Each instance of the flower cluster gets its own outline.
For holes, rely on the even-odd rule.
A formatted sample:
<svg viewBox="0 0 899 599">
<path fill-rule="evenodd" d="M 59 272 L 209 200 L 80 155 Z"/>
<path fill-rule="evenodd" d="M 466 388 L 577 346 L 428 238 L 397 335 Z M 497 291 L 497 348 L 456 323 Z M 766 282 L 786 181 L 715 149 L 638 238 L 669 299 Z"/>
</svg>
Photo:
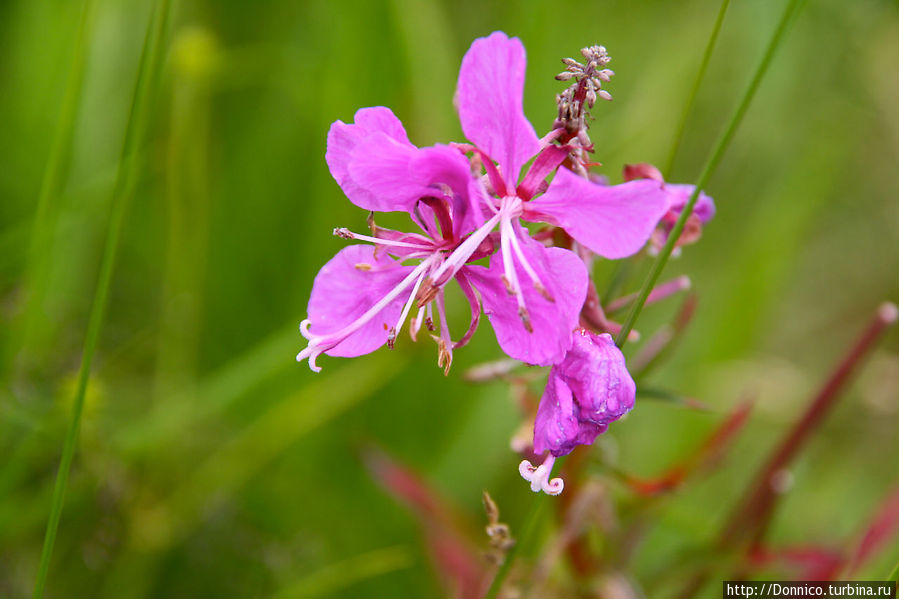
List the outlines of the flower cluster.
<svg viewBox="0 0 899 599">
<path fill-rule="evenodd" d="M 351 124 L 335 121 L 328 135 L 326 162 L 348 200 L 370 213 L 368 235 L 335 228 L 336 236 L 364 243 L 345 247 L 316 276 L 301 333 L 309 343 L 297 356 L 317 372 L 319 355 L 355 357 L 385 346 L 392 348 L 406 323 L 413 341 L 425 326 L 438 345 L 438 363 L 448 373 L 455 350 L 467 344 L 478 328 L 481 314 L 486 314 L 502 350 L 511 358 L 531 365 L 552 366 L 534 428 L 534 450 L 549 456 L 538 468 L 523 461 L 520 470 L 536 492 L 561 493 L 561 479 L 548 479 L 553 460 L 581 444 L 587 444 L 633 406 L 635 389 L 621 353 L 609 335 L 583 329 L 581 314 L 588 296 L 588 265 L 594 255 L 611 260 L 638 253 L 649 241 L 666 235 L 666 217 L 683 207 L 683 190 L 638 170 L 624 184 L 608 185 L 587 177 L 585 154 L 593 149 L 586 132 L 586 111 L 598 97 L 611 98 L 599 85 L 610 78 L 606 49 L 598 45 L 582 51 L 586 65 L 567 58 L 562 80 L 574 80 L 570 89 L 559 96 L 560 116 L 551 132 L 540 139 L 522 111 L 526 51 L 519 40 L 498 32 L 475 41 L 462 60 L 454 102 L 468 142 L 419 148 L 412 144 L 398 118 L 384 106 L 360 109 Z M 446 315 L 445 290 L 449 284 L 457 284 L 470 304 L 469 326 L 459 337 L 450 333 Z M 386 229 L 374 223 L 376 212 L 406 212 L 419 230 L 408 232 Z M 529 232 L 526 222 L 546 224 L 551 234 Z M 564 238 L 557 248 L 551 241 Z"/>
</svg>

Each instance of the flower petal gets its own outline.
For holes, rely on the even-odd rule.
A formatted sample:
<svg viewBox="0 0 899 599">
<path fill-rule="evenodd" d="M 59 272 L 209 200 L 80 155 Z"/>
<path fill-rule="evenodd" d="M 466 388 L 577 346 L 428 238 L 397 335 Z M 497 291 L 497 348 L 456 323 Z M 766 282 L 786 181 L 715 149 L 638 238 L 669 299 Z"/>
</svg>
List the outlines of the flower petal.
<svg viewBox="0 0 899 599">
<path fill-rule="evenodd" d="M 608 426 L 578 419 L 578 407 L 575 402 L 572 391 L 566 382 L 559 374 L 557 366 L 552 368 L 547 384 L 540 402 L 535 420 L 533 444 L 535 453 L 539 455 L 548 450 L 557 457 L 570 453 L 578 444 L 591 445 L 597 435 L 605 431 Z"/>
<path fill-rule="evenodd" d="M 540 143 L 535 131 L 524 115 L 522 102 L 526 62 L 525 50 L 519 38 L 508 38 L 503 32 L 495 32 L 488 37 L 475 40 L 463 58 L 458 80 L 455 101 L 464 134 L 468 139 L 500 164 L 508 189 L 514 189 L 522 165 L 539 151 Z"/>
<path fill-rule="evenodd" d="M 350 177 L 358 188 L 368 193 L 369 200 L 363 208 L 382 212 L 397 211 L 412 212 L 420 198 L 429 196 L 447 200 L 451 207 L 454 232 L 457 237 L 476 228 L 484 221 L 480 203 L 480 196 L 475 196 L 476 188 L 472 188 L 473 176 L 468 162 L 459 151 L 448 146 L 440 145 L 421 149 L 404 145 L 382 133 L 376 133 L 361 141 L 354 151 L 349 168 Z"/>
<path fill-rule="evenodd" d="M 315 278 L 308 306 L 308 317 L 311 322 L 310 331 L 313 336 L 322 336 L 340 331 L 361 317 L 384 297 L 410 273 L 413 267 L 402 265 L 382 252 L 376 254 L 374 247 L 366 245 L 353 245 L 343 249 L 324 265 Z M 325 353 L 332 356 L 353 357 L 369 353 L 387 343 L 389 329 L 397 322 L 408 294 L 400 294 L 360 328 Z M 369 265 L 370 270 L 359 269 L 358 265 Z"/>
<path fill-rule="evenodd" d="M 461 152 L 448 146 L 438 145 L 422 149 L 412 165 L 412 175 L 426 186 L 448 186 L 452 192 L 451 203 L 453 212 L 454 234 L 458 238 L 474 230 L 484 222 L 482 207 L 486 201 L 476 179 L 472 174 L 470 164 Z"/>
<path fill-rule="evenodd" d="M 679 184 L 665 183 L 664 190 L 668 193 L 669 199 L 669 210 L 679 216 L 695 189 L 695 185 L 685 184 Z M 697 216 L 702 224 L 706 224 L 714 217 L 716 209 L 714 202 L 711 197 L 700 191 L 698 197 L 691 214 Z"/>
<path fill-rule="evenodd" d="M 370 206 L 378 204 L 378 199 L 372 197 L 370 192 L 357 186 L 350 176 L 349 167 L 354 152 L 359 143 L 376 133 L 380 133 L 402 146 L 413 148 L 400 121 L 388 108 L 382 107 L 361 108 L 354 116 L 355 122 L 350 124 L 338 121 L 332 124 L 328 134 L 326 160 L 332 175 L 350 200 L 355 204 L 366 209 Z"/>
<path fill-rule="evenodd" d="M 518 240 L 524 255 L 554 301 L 547 299 L 532 285 L 530 277 L 516 260 L 515 266 L 522 289 L 523 298 L 529 313 L 533 333 L 526 329 L 519 315 L 516 298 L 508 293 L 503 282 L 504 267 L 502 253 L 493 254 L 489 268 L 474 266 L 468 267 L 471 281 L 480 292 L 485 312 L 494 328 L 499 346 L 512 358 L 536 365 L 550 365 L 561 360 L 570 346 L 572 331 L 577 327 L 579 314 L 586 296 L 587 274 L 583 262 L 572 252 L 559 248 L 547 248 L 530 238 L 524 230 L 519 230 Z"/>
<path fill-rule="evenodd" d="M 571 389 L 579 406 L 579 419 L 598 424 L 607 424 L 618 419 L 633 408 L 636 390 L 634 382 L 626 367 L 624 356 L 609 334 L 597 335 L 583 329 L 574 332 L 572 346 L 565 358 L 557 367 Z"/>
<path fill-rule="evenodd" d="M 638 252 L 646 243 L 661 218 L 668 211 L 669 199 L 660 182 L 648 179 L 637 180 L 613 186 L 606 186 L 593 183 L 564 168 L 558 171 L 545 194 L 525 204 L 524 218 L 528 220 L 546 221 L 560 226 L 580 243 L 599 255 L 612 259 L 622 258 Z"/>
</svg>

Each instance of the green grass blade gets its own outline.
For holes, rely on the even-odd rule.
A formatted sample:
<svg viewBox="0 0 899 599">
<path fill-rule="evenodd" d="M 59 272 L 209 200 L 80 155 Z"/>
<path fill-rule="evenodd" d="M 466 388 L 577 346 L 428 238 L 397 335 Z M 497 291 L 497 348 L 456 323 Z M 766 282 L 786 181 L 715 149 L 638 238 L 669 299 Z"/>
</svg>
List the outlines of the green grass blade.
<svg viewBox="0 0 899 599">
<path fill-rule="evenodd" d="M 190 428 L 198 422 L 220 413 L 255 387 L 287 370 L 296 368 L 296 363 L 291 356 L 296 353 L 297 345 L 302 341 L 295 326 L 284 327 L 227 363 L 193 387 L 161 398 L 143 418 L 122 429 L 115 435 L 114 444 L 123 452 L 134 455 L 156 450 L 161 443 L 189 432 Z"/>
<path fill-rule="evenodd" d="M 804 0 L 791 0 L 787 6 L 748 87 L 721 137 L 714 148 L 697 181 L 695 188 L 671 232 L 665 245 L 659 253 L 640 291 L 616 340 L 616 344 L 620 347 L 624 344 L 638 317 L 648 297 L 666 264 L 694 207 L 700 192 L 706 185 L 721 159 L 751 103 L 754 96 L 793 17 L 799 10 Z"/>
<path fill-rule="evenodd" d="M 158 78 L 156 72 L 160 67 L 163 42 L 171 0 L 159 0 L 155 5 L 148 27 L 143 49 L 119 167 L 97 285 L 91 308 L 81 362 L 71 420 L 66 435 L 53 493 L 50 512 L 33 595 L 37 599 L 43 596 L 53 548 L 64 502 L 65 492 L 77 441 L 92 361 L 98 341 L 107 302 L 126 205 L 133 192 L 137 176 L 137 159 L 138 147 L 142 139 L 149 111 L 151 89 Z"/>
<path fill-rule="evenodd" d="M 522 531 L 514 546 L 507 553 L 504 561 L 497 571 L 486 594 L 484 599 L 496 599 L 499 595 L 503 585 L 511 570 L 512 564 L 523 546 L 529 546 L 533 540 L 544 507 L 551 499 L 539 492 L 533 499 L 529 512 L 525 519 Z"/>
<path fill-rule="evenodd" d="M 407 547 L 398 546 L 374 550 L 327 566 L 293 583 L 274 594 L 270 599 L 306 599 L 331 595 L 361 581 L 391 572 L 410 567 L 415 560 Z"/>
<path fill-rule="evenodd" d="M 726 13 L 730 0 L 722 0 L 716 20 L 711 33 L 694 83 L 685 105 L 675 133 L 674 140 L 662 172 L 666 179 L 670 177 L 672 168 L 682 140 L 687 120 L 704 77 Z"/>
<path fill-rule="evenodd" d="M 194 468 L 190 477 L 182 482 L 153 509 L 137 514 L 132 527 L 139 545 L 144 548 L 163 549 L 189 535 L 202 520 L 203 510 L 213 489 L 217 497 L 229 497 L 273 459 L 306 434 L 320 427 L 370 396 L 402 370 L 404 363 L 397 355 L 383 354 L 345 366 L 329 374 L 317 376 L 313 382 L 296 392 L 286 395 Z"/>
<path fill-rule="evenodd" d="M 51 242 L 59 214 L 59 197 L 70 159 L 78 112 L 80 108 L 94 0 L 85 0 L 82 6 L 59 118 L 50 149 L 50 153 L 41 181 L 30 239 L 23 285 L 26 291 L 24 311 L 8 339 L 6 365 L 14 363 L 16 352 L 23 351 L 27 355 L 30 349 L 34 330 L 40 320 L 41 308 L 46 290 Z"/>
</svg>

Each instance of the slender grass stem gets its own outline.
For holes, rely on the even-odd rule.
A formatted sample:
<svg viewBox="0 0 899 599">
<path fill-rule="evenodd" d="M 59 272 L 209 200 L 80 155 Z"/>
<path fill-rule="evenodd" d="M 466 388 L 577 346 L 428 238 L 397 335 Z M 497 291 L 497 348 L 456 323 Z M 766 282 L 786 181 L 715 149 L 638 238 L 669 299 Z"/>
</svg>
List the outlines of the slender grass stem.
<svg viewBox="0 0 899 599">
<path fill-rule="evenodd" d="M 534 498 L 530 509 L 525 519 L 521 535 L 516 543 L 506 555 L 505 560 L 497 571 L 485 596 L 485 599 L 496 599 L 510 571 L 515 558 L 522 547 L 529 544 L 535 533 L 543 508 L 547 502 L 547 498 L 542 493 L 538 493 Z"/>
<path fill-rule="evenodd" d="M 687 120 L 704 77 L 726 13 L 730 0 L 722 0 L 718 13 L 693 85 L 676 130 L 673 143 L 663 169 L 663 173 L 666 179 L 671 175 L 671 171 L 682 140 Z"/>
<path fill-rule="evenodd" d="M 899 561 L 896 565 L 891 573 L 886 579 L 895 583 L 899 583 Z"/>
<path fill-rule="evenodd" d="M 722 135 L 710 155 L 696 183 L 695 188 L 668 237 L 667 241 L 654 262 L 636 300 L 633 304 L 626 320 L 616 339 L 616 343 L 620 348 L 627 339 L 646 301 L 668 260 L 693 209 L 701 190 L 705 187 L 716 168 L 742 120 L 777 50 L 792 19 L 798 12 L 805 0 L 790 0 L 784 12 L 748 87 Z"/>
<path fill-rule="evenodd" d="M 111 210 L 96 288 L 90 312 L 70 424 L 67 431 L 52 497 L 50 512 L 33 595 L 37 599 L 43 596 L 50 562 L 63 506 L 68 478 L 77 442 L 92 360 L 97 346 L 108 297 L 126 206 L 133 192 L 137 178 L 138 152 L 148 117 L 152 90 L 157 84 L 167 20 L 172 0 L 157 0 L 148 27 L 139 64 L 136 83 L 112 200 Z"/>
<path fill-rule="evenodd" d="M 46 289 L 52 236 L 58 219 L 59 208 L 58 199 L 69 161 L 82 92 L 94 0 L 83 0 L 74 44 L 71 54 L 71 62 L 58 121 L 51 144 L 49 156 L 41 181 L 26 262 L 24 285 L 26 296 L 23 314 L 13 334 L 9 335 L 7 349 L 9 359 L 20 349 L 28 350 L 41 313 L 41 308 Z M 10 364 L 14 361 L 10 359 L 4 362 Z"/>
</svg>

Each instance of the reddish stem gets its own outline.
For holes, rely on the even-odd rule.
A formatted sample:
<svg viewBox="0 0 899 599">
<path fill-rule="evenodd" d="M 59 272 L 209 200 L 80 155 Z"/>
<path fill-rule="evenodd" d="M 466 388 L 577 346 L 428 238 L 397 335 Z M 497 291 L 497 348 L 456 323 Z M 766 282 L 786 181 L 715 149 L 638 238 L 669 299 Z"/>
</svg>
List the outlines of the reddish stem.
<svg viewBox="0 0 899 599">
<path fill-rule="evenodd" d="M 757 542 L 747 548 L 751 550 L 761 539 L 775 507 L 777 498 L 776 483 L 778 476 L 790 463 L 833 406 L 840 392 L 854 371 L 887 328 L 899 318 L 899 310 L 893 303 L 884 303 L 878 309 L 872 321 L 813 398 L 806 411 L 778 446 L 753 480 L 745 500 L 737 504 L 719 536 L 718 545 L 721 550 L 731 550 L 749 538 Z M 694 596 L 712 573 L 707 567 L 694 575 L 678 596 L 682 599 Z"/>
<path fill-rule="evenodd" d="M 855 369 L 887 328 L 896 321 L 898 313 L 895 304 L 885 303 L 879 307 L 873 320 L 817 393 L 803 415 L 773 453 L 752 483 L 753 491 L 732 516 L 722 533 L 721 542 L 728 544 L 738 539 L 743 531 L 757 533 L 765 528 L 772 514 L 778 495 L 775 482 L 780 472 L 786 468 L 832 408 L 842 389 Z"/>
</svg>

